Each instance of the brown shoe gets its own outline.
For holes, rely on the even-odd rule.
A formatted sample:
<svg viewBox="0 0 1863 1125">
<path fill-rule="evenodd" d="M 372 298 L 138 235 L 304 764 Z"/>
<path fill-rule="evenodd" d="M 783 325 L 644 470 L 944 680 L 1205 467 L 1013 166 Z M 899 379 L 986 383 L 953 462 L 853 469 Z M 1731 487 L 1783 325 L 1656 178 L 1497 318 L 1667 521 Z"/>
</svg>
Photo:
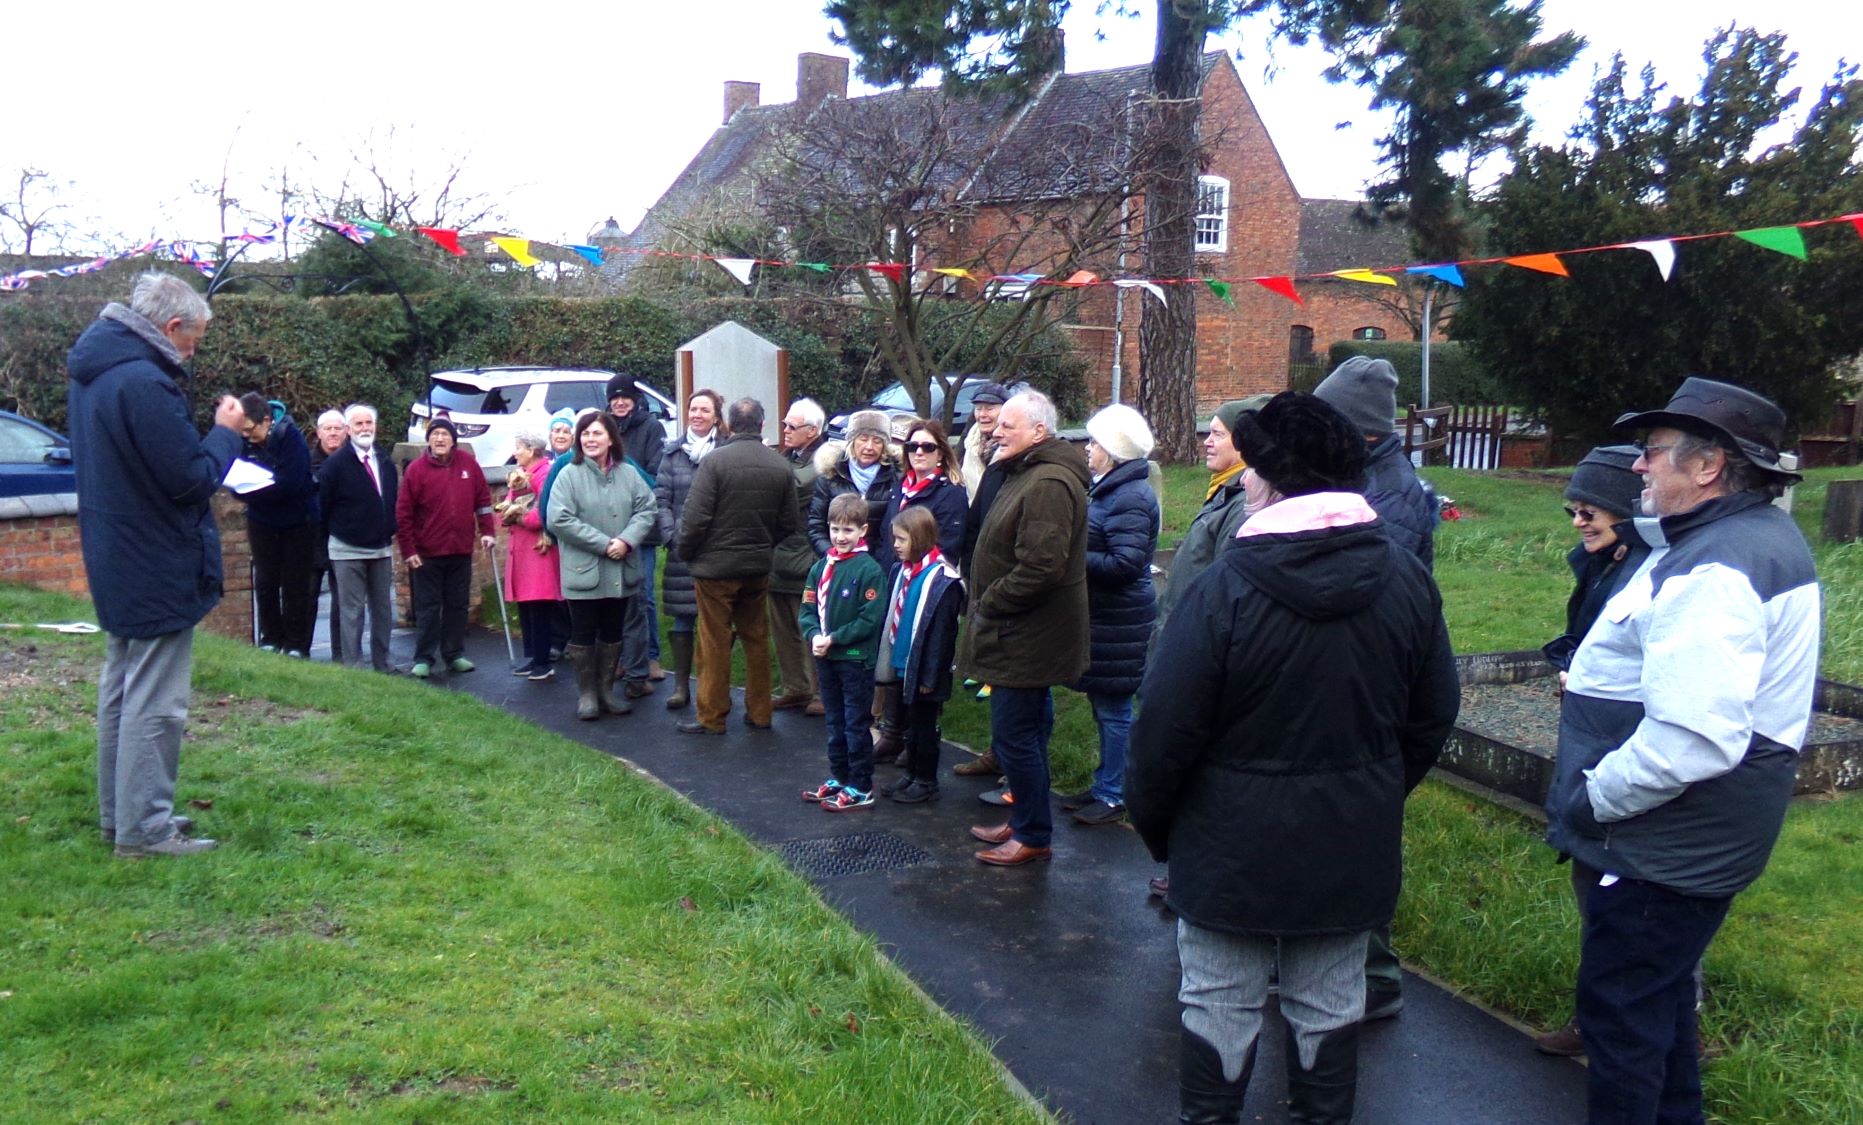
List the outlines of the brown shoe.
<svg viewBox="0 0 1863 1125">
<path fill-rule="evenodd" d="M 811 698 L 808 704 L 804 710 L 805 715 L 811 717 L 825 717 L 825 709 L 819 698 Z"/>
<path fill-rule="evenodd" d="M 952 773 L 959 776 L 1000 776 L 1003 772 L 992 749 L 986 751 L 981 755 L 969 761 L 963 762 L 953 767 Z"/>
<path fill-rule="evenodd" d="M 665 670 L 658 660 L 651 660 L 649 666 L 648 679 L 654 682 L 660 682 L 665 680 L 667 675 Z"/>
<path fill-rule="evenodd" d="M 970 828 L 970 834 L 976 839 L 982 842 L 992 844 L 1002 844 L 1012 840 L 1012 833 L 1009 825 L 1006 823 L 998 826 L 974 826 Z"/>
<path fill-rule="evenodd" d="M 1533 1037 L 1535 1049 L 1541 1053 L 1559 1057 L 1577 1057 L 1585 1055 L 1585 1046 L 1575 1021 L 1557 1030 Z"/>
<path fill-rule="evenodd" d="M 1013 839 L 996 847 L 977 852 L 975 858 L 986 864 L 996 866 L 1017 866 L 1041 860 L 1052 859 L 1052 849 L 1048 847 L 1031 847 Z"/>
<path fill-rule="evenodd" d="M 1164 897 L 1169 893 L 1169 877 L 1153 877 L 1148 880 L 1148 889 L 1151 896 Z"/>
<path fill-rule="evenodd" d="M 805 694 L 800 695 L 778 696 L 772 696 L 771 706 L 775 710 L 793 710 L 805 708 L 811 701 L 811 697 Z"/>
</svg>

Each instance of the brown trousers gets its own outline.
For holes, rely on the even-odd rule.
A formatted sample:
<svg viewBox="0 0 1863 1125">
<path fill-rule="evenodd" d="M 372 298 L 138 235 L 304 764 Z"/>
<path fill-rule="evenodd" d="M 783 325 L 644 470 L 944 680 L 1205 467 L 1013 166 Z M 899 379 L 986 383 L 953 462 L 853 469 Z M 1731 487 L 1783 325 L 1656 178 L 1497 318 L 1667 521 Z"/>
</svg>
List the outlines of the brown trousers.
<svg viewBox="0 0 1863 1125">
<path fill-rule="evenodd" d="M 730 679 L 733 635 L 744 646 L 746 669 L 746 715 L 749 722 L 766 727 L 772 722 L 772 675 L 769 636 L 767 577 L 736 579 L 694 579 L 699 611 L 696 663 L 698 679 L 697 720 L 709 729 L 722 730 L 731 708 Z"/>
<path fill-rule="evenodd" d="M 807 697 L 814 700 L 818 697 L 813 656 L 807 639 L 802 636 L 799 620 L 802 594 L 772 591 L 768 594 L 769 602 L 771 635 L 781 680 L 781 696 L 788 698 Z"/>
</svg>

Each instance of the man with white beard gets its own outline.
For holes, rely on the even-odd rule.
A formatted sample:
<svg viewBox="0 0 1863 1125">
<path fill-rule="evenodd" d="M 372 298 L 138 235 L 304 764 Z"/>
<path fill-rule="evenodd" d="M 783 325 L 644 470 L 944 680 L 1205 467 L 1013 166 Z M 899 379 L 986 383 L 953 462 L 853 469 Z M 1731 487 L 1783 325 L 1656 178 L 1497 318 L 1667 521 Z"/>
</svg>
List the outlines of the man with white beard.
<svg viewBox="0 0 1863 1125">
<path fill-rule="evenodd" d="M 353 404 L 344 411 L 349 433 L 349 446 L 330 455 L 319 477 L 320 506 L 328 533 L 328 553 L 339 593 L 338 619 L 344 663 L 351 668 L 362 665 L 364 608 L 369 621 L 369 656 L 375 671 L 390 672 L 389 645 L 392 626 L 393 561 L 391 547 L 396 530 L 397 471 L 391 459 L 374 445 L 377 414 L 371 405 Z"/>
</svg>

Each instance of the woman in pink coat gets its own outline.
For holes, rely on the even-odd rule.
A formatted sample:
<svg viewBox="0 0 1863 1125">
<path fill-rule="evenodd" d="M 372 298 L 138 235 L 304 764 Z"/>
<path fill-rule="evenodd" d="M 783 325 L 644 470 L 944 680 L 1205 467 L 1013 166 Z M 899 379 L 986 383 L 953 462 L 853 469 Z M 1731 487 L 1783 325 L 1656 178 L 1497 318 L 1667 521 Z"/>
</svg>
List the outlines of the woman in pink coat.
<svg viewBox="0 0 1863 1125">
<path fill-rule="evenodd" d="M 528 434 L 516 438 L 516 467 L 510 477 L 506 500 L 499 507 L 508 529 L 508 563 L 505 574 L 505 599 L 517 603 L 527 661 L 513 672 L 534 682 L 548 681 L 554 674 L 551 655 L 556 604 L 561 597 L 558 557 L 554 543 L 543 530 L 542 513 L 537 502 L 552 464 L 544 438 Z"/>
</svg>

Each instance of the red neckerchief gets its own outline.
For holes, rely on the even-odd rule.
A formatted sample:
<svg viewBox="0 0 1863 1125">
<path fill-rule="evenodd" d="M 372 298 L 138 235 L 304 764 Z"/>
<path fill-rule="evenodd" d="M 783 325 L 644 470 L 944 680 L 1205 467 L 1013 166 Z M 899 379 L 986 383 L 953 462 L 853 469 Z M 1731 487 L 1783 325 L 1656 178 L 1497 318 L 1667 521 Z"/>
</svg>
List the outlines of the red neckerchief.
<svg viewBox="0 0 1863 1125">
<path fill-rule="evenodd" d="M 908 469 L 899 484 L 900 497 L 899 510 L 903 511 L 909 502 L 931 485 L 934 481 L 943 477 L 942 468 L 935 468 L 923 477 L 917 476 L 914 470 Z"/>
<path fill-rule="evenodd" d="M 907 563 L 902 560 L 895 597 L 887 620 L 887 635 L 889 639 L 895 637 L 911 584 L 919 575 L 931 567 L 943 564 L 944 558 L 935 542 L 921 559 L 914 563 Z"/>
<path fill-rule="evenodd" d="M 818 612 L 823 634 L 828 633 L 827 612 L 836 563 L 870 551 L 863 539 L 853 550 L 844 552 L 831 545 L 816 591 Z"/>
</svg>

